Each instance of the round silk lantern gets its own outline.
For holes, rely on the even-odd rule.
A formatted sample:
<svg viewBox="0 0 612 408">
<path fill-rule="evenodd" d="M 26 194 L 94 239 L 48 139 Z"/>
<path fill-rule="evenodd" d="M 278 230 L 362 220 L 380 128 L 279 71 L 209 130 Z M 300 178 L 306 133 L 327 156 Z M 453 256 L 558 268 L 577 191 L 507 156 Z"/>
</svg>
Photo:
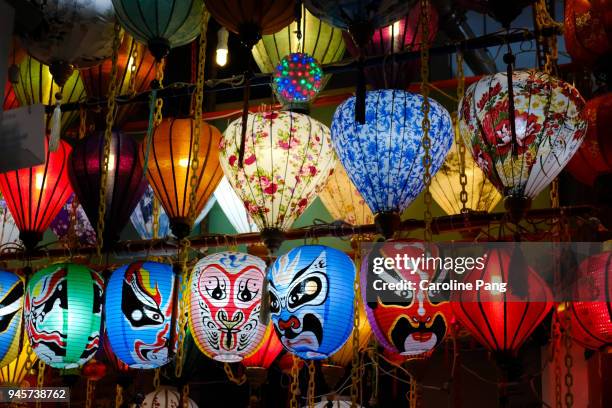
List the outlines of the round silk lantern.
<svg viewBox="0 0 612 408">
<path fill-rule="evenodd" d="M 320 0 L 305 0 L 304 3 L 306 7 L 312 14 L 331 25 L 346 30 L 355 29 L 354 25 L 367 23 L 370 29 L 386 26 L 408 14 L 415 1 L 400 1 L 394 0 L 381 2 L 372 0 L 367 0 L 356 2 L 352 0 L 334 0 L 330 1 Z"/>
<path fill-rule="evenodd" d="M 41 103 L 45 105 L 53 105 L 55 96 L 58 92 L 62 94 L 62 101 L 65 103 L 72 103 L 84 101 L 86 95 L 83 83 L 77 71 L 70 75 L 62 86 L 58 86 L 54 81 L 48 65 L 43 64 L 29 56 L 27 56 L 19 62 L 19 80 L 14 86 L 15 95 L 22 106 L 31 105 Z M 61 118 L 61 132 L 64 133 L 79 116 L 79 110 L 64 112 Z M 50 113 L 47 117 L 47 128 L 51 126 L 50 119 Z"/>
<path fill-rule="evenodd" d="M 52 265 L 37 272 L 28 280 L 25 302 L 24 319 L 28 335 L 33 349 L 40 359 L 53 368 L 68 369 L 80 367 L 94 356 L 99 346 L 100 338 L 101 313 L 104 285 L 104 280 L 100 274 L 82 265 L 62 263 Z"/>
<path fill-rule="evenodd" d="M 419 356 L 430 352 L 442 342 L 447 334 L 452 313 L 448 298 L 440 291 L 423 290 L 419 285 L 420 281 L 443 282 L 448 273 L 439 273 L 431 267 L 385 268 L 380 275 L 373 274 L 373 260 L 378 257 L 393 258 L 406 255 L 414 258 L 421 258 L 426 252 L 425 242 L 417 242 L 387 241 L 379 247 L 374 247 L 363 261 L 361 271 L 361 288 L 367 315 L 372 331 L 382 346 L 391 352 L 405 356 Z M 386 290 L 382 296 L 375 289 L 380 276 L 390 276 L 413 283 L 418 289 L 394 292 Z M 431 245 L 431 256 L 438 256 L 438 248 Z"/>
<path fill-rule="evenodd" d="M 15 273 L 0 270 L 0 367 L 6 366 L 18 357 L 20 341 L 22 334 L 22 310 L 24 298 L 24 279 Z"/>
<path fill-rule="evenodd" d="M 347 49 L 352 57 L 367 56 L 374 56 L 387 55 L 405 50 L 418 51 L 423 40 L 423 21 L 421 21 L 421 4 L 418 0 L 415 5 L 411 8 L 407 15 L 387 26 L 377 28 L 364 47 L 359 47 L 348 32 L 343 33 Z M 380 66 L 370 67 L 365 68 L 365 73 L 368 83 L 375 89 L 406 89 L 417 76 L 420 65 L 419 60 L 396 62 L 390 58 Z M 427 24 L 429 36 L 429 43 L 433 42 L 437 34 L 438 28 L 438 14 L 434 6 L 429 2 L 429 20 Z"/>
<path fill-rule="evenodd" d="M 72 193 L 72 188 L 68 179 L 67 162 L 71 147 L 67 142 L 61 140 L 58 150 L 51 153 L 48 147 L 48 136 L 45 140 L 45 163 L 41 165 L 15 170 L 0 174 L 0 190 L 20 232 L 20 237 L 26 248 L 33 249 L 41 239 L 44 232 L 61 209 Z"/>
<path fill-rule="evenodd" d="M 282 344 L 280 342 L 272 324 L 270 323 L 266 329 L 263 339 L 257 347 L 254 353 L 242 360 L 242 364 L 248 369 L 254 367 L 268 369 L 281 352 L 283 348 Z"/>
<path fill-rule="evenodd" d="M 244 167 L 240 167 L 238 162 L 242 125 L 242 119 L 238 119 L 229 124 L 220 146 L 220 161 L 224 172 L 235 191 L 245 204 L 248 212 L 261 231 L 264 242 L 273 250 L 280 246 L 279 232 L 290 228 L 294 221 L 309 205 L 323 186 L 336 162 L 330 142 L 329 130 L 326 126 L 306 115 L 287 111 L 275 112 L 248 113 L 244 161 Z"/>
<path fill-rule="evenodd" d="M 333 172 L 329 177 L 327 183 L 318 196 L 330 213 L 334 220 L 341 220 L 353 225 L 357 225 L 372 224 L 374 217 L 371 211 L 350 179 L 341 163 L 338 163 Z"/>
<path fill-rule="evenodd" d="M 512 293 L 511 287 L 504 293 L 494 291 L 472 290 L 452 291 L 451 303 L 454 314 L 462 325 L 466 327 L 476 340 L 491 351 L 502 354 L 513 354 L 517 351 L 550 310 L 552 306 L 552 294 L 547 284 L 532 268 L 527 266 L 527 295 L 522 297 Z M 507 283 L 509 278 L 510 262 L 512 254 L 502 249 L 493 249 L 486 254 L 484 268 L 476 267 L 464 275 L 463 283 L 472 283 L 472 287 L 476 287 L 476 281 Z"/>
<path fill-rule="evenodd" d="M 266 266 L 264 261 L 257 257 L 248 254 L 227 251 L 210 255 L 200 260 L 194 268 L 190 281 L 189 314 L 189 327 L 196 343 L 202 352 L 215 360 L 225 362 L 238 362 L 256 350 L 265 333 L 266 327 L 260 321 L 262 291 Z"/>
<path fill-rule="evenodd" d="M 79 244 L 84 245 L 94 245 L 96 242 L 96 233 L 88 219 L 86 214 L 81 205 L 77 203 L 76 208 L 72 205 L 75 198 L 74 192 L 51 223 L 50 227 L 53 232 L 60 240 L 69 242 L 72 239 L 76 239 Z M 71 219 L 74 215 L 74 225 L 71 226 Z"/>
<path fill-rule="evenodd" d="M 149 50 L 156 60 L 162 60 L 171 49 L 191 42 L 199 35 L 202 22 L 203 0 L 172 0 L 152 3 L 147 0 L 111 0 L 120 23 L 134 39 L 148 45 Z"/>
<path fill-rule="evenodd" d="M 563 310 L 562 305 L 557 308 L 561 310 L 560 320 L 563 325 L 567 325 L 567 319 L 569 313 L 569 328 L 571 337 L 584 347 L 593 350 L 603 349 L 612 345 L 612 252 L 604 252 L 585 259 L 579 266 L 577 272 L 577 280 L 575 286 L 575 301 L 569 304 L 569 308 Z"/>
<path fill-rule="evenodd" d="M 109 162 L 107 172 L 107 181 L 105 222 L 103 242 L 108 245 L 118 241 L 119 235 L 144 192 L 147 185 L 143 173 L 142 167 L 138 159 L 138 144 L 131 137 L 118 132 L 113 132 L 111 136 Z M 70 156 L 68 166 L 70 179 L 76 195 L 92 225 L 98 226 L 101 180 L 103 168 L 104 144 L 104 132 L 99 132 L 88 136 L 78 142 Z"/>
<path fill-rule="evenodd" d="M 9 244 L 19 245 L 19 231 L 11 214 L 7 207 L 6 202 L 3 198 L 0 197 L 0 246 L 5 250 L 7 250 L 6 246 Z"/>
<path fill-rule="evenodd" d="M 341 251 L 323 245 L 307 245 L 298 247 L 277 258 L 268 274 L 271 318 L 280 341 L 288 351 L 304 359 L 315 360 L 326 359 L 340 349 L 351 335 L 354 312 L 353 308 L 354 294 L 355 267 L 351 259 Z"/>
<path fill-rule="evenodd" d="M 484 77 L 470 86 L 459 104 L 459 123 L 461 135 L 474 160 L 490 180 L 506 198 L 506 206 L 517 218 L 529 205 L 531 200 L 552 182 L 577 150 L 586 132 L 586 119 L 583 111 L 585 102 L 574 87 L 542 72 L 530 71 L 514 71 L 512 80 L 513 85 L 515 116 L 514 124 L 515 136 L 513 136 L 509 115 L 509 102 L 507 74 L 501 73 Z"/>
<path fill-rule="evenodd" d="M 242 233 L 255 232 L 260 231 L 248 213 L 242 200 L 239 198 L 226 177 L 224 176 L 218 186 L 214 193 L 215 198 L 230 223 L 237 233 Z"/>
<path fill-rule="evenodd" d="M 443 164 L 433 178 L 431 184 L 430 189 L 432 196 L 438 205 L 449 215 L 461 213 L 463 206 L 461 199 L 461 195 L 462 189 L 460 179 L 461 171 L 460 160 L 461 160 L 459 148 L 456 140 Z M 489 181 L 481 169 L 477 167 L 466 147 L 466 151 L 463 158 L 464 162 L 464 173 L 466 177 L 465 191 L 467 200 L 465 206 L 467 210 L 478 211 L 492 211 L 502 198 L 500 194 L 493 184 Z"/>
<path fill-rule="evenodd" d="M 565 12 L 564 37 L 567 51 L 575 62 L 591 66 L 603 61 L 606 56 L 612 53 L 612 20 L 609 16 L 609 9 L 611 6 L 609 0 L 567 0 L 565 3 Z"/>
<path fill-rule="evenodd" d="M 169 217 L 173 234 L 180 239 L 188 235 L 192 227 L 189 219 L 192 171 L 191 170 L 191 147 L 193 143 L 194 121 L 190 118 L 181 119 L 167 118 L 156 128 L 152 138 L 150 149 L 148 155 L 146 143 L 142 143 L 139 157 L 141 162 L 147 166 L 147 178 L 161 204 Z M 222 178 L 222 171 L 219 165 L 219 157 L 218 148 L 221 137 L 220 132 L 214 127 L 202 121 L 200 129 L 196 193 L 194 214 L 200 213 Z"/>
<path fill-rule="evenodd" d="M 274 72 L 273 83 L 273 90 L 281 102 L 285 106 L 290 106 L 293 104 L 304 104 L 313 100 L 322 88 L 322 71 L 318 62 L 310 55 L 303 53 L 292 53 L 282 58 Z"/>
<path fill-rule="evenodd" d="M 569 162 L 566 169 L 577 179 L 581 182 L 592 186 L 599 175 L 610 173 L 612 172 L 612 141 L 609 136 L 609 132 L 612 127 L 612 116 L 608 113 L 612 111 L 612 93 L 608 93 L 587 101 L 585 108 L 585 115 L 588 122 L 587 132 L 585 138 L 576 153 Z"/>
<path fill-rule="evenodd" d="M 172 324 L 172 309 L 175 277 L 171 265 L 148 261 L 146 262 L 135 262 L 121 267 L 114 271 L 107 285 L 107 294 L 104 307 L 107 336 L 111 348 L 120 360 L 132 368 L 145 369 L 157 368 L 168 363 Z"/>
<path fill-rule="evenodd" d="M 424 155 L 421 124 L 423 117 L 421 109 L 423 96 L 399 90 L 379 90 L 366 93 L 366 122 L 362 125 L 354 120 L 356 97 L 351 97 L 338 106 L 333 118 L 332 127 L 332 141 L 337 154 L 348 174 L 370 209 L 375 213 L 380 232 L 387 237 L 391 237 L 393 229 L 385 226 L 399 223 L 400 214 L 407 208 L 424 188 L 422 159 Z M 431 166 L 430 171 L 433 176 L 441 166 L 452 144 L 453 136 L 450 115 L 442 105 L 430 98 L 430 112 Z"/>
<path fill-rule="evenodd" d="M 160 386 L 154 391 L 146 395 L 143 402 L 140 405 L 141 408 L 176 408 L 180 406 L 181 394 L 174 387 L 166 386 Z M 189 399 L 187 406 L 189 408 L 198 408 L 197 404 L 193 400 Z"/>
</svg>

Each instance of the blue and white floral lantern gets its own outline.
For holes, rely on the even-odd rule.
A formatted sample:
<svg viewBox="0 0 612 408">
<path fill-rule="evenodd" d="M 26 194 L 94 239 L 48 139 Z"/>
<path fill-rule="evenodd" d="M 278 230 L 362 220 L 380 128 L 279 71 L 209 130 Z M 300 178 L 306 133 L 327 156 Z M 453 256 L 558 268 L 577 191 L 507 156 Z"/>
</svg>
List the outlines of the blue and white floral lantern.
<svg viewBox="0 0 612 408">
<path fill-rule="evenodd" d="M 347 255 L 336 249 L 320 245 L 308 245 L 295 248 L 276 259 L 268 275 L 271 318 L 278 337 L 285 348 L 303 359 L 318 360 L 327 358 L 341 348 L 350 336 L 353 326 L 355 265 Z"/>
<path fill-rule="evenodd" d="M 19 344 L 21 336 L 22 318 L 24 295 L 24 283 L 23 278 L 14 273 L 0 270 L 0 367 L 4 367 L 17 358 L 19 350 Z"/>
<path fill-rule="evenodd" d="M 368 92 L 366 96 L 366 122 L 362 125 L 355 121 L 355 97 L 351 97 L 339 105 L 334 115 L 331 130 L 332 142 L 339 158 L 354 184 L 370 208 L 379 218 L 384 214 L 389 214 L 399 221 L 399 215 L 409 206 L 425 187 L 423 180 L 424 168 L 423 164 L 424 150 L 422 144 L 423 96 L 400 90 L 377 90 Z M 431 171 L 432 176 L 438 171 L 451 147 L 453 140 L 453 134 L 450 114 L 442 105 L 430 98 L 430 110 L 429 114 L 431 147 Z"/>
<path fill-rule="evenodd" d="M 107 284 L 107 292 L 104 308 L 107 334 L 110 346 L 120 360 L 132 368 L 145 369 L 159 368 L 169 362 L 170 351 L 174 346 L 171 342 L 173 325 L 171 324 L 172 318 L 174 283 L 175 276 L 171 265 L 147 261 L 141 261 L 122 266 L 113 272 Z"/>
</svg>

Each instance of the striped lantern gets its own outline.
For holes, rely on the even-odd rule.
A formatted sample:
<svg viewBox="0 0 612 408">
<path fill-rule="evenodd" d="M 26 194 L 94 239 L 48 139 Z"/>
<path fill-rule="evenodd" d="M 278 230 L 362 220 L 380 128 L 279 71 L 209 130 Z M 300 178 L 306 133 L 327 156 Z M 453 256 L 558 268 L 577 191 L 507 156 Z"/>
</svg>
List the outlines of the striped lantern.
<svg viewBox="0 0 612 408">
<path fill-rule="evenodd" d="M 22 313 L 24 289 L 24 279 L 15 273 L 0 270 L 0 367 L 7 365 L 17 358 L 22 329 Z"/>
<path fill-rule="evenodd" d="M 315 360 L 326 359 L 340 349 L 350 336 L 353 327 L 355 266 L 350 258 L 342 252 L 330 247 L 319 245 L 305 245 L 293 249 L 276 259 L 268 276 L 271 318 L 280 341 L 288 351 L 304 359 Z"/>
<path fill-rule="evenodd" d="M 13 251 L 19 247 L 19 231 L 11 214 L 7 207 L 6 201 L 0 195 L 0 245 L 4 251 Z"/>
<path fill-rule="evenodd" d="M 17 356 L 10 362 L 6 365 L 0 367 L 0 385 L 6 387 L 12 386 L 17 387 L 23 387 L 25 388 L 33 385 L 24 380 L 30 373 L 31 368 L 33 367 L 37 360 L 37 356 L 28 346 L 28 341 L 27 334 L 23 331 L 23 344 Z"/>
<path fill-rule="evenodd" d="M 218 361 L 227 362 L 238 362 L 255 351 L 265 333 L 266 326 L 260 322 L 262 291 L 266 266 L 265 262 L 259 258 L 245 253 L 226 251 L 207 256 L 197 263 L 192 274 L 190 282 L 189 315 L 189 328 L 198 347 L 204 354 Z"/>
<path fill-rule="evenodd" d="M 175 277 L 172 266 L 156 262 L 135 262 L 122 266 L 113 272 L 107 284 L 107 293 L 104 308 L 107 335 L 111 348 L 119 359 L 131 368 L 152 369 L 162 366 L 169 362 L 171 348 L 169 344 L 171 339 L 173 299 Z"/>
<path fill-rule="evenodd" d="M 218 186 L 214 193 L 214 197 L 219 204 L 223 212 L 234 229 L 239 233 L 257 232 L 259 229 L 248 213 L 242 200 L 239 198 L 226 177 L 224 176 Z"/>
<path fill-rule="evenodd" d="M 104 285 L 104 280 L 100 274 L 82 265 L 67 263 L 58 263 L 38 271 L 30 279 L 27 285 L 24 314 L 27 333 L 34 351 L 42 361 L 54 368 L 68 369 L 80 367 L 94 356 L 99 346 L 100 338 L 101 313 Z"/>
<path fill-rule="evenodd" d="M 259 368 L 268 369 L 279 355 L 283 348 L 283 347 L 278 338 L 272 324 L 269 324 L 266 329 L 263 339 L 257 347 L 254 353 L 242 360 L 243 365 L 248 368 Z"/>
<path fill-rule="evenodd" d="M 141 405 L 140 403 L 140 408 L 175 408 L 180 407 L 181 395 L 176 388 L 168 386 L 160 386 L 154 391 L 146 395 Z M 189 399 L 188 404 L 182 406 L 188 408 L 198 408 L 197 404 L 193 400 Z"/>
</svg>

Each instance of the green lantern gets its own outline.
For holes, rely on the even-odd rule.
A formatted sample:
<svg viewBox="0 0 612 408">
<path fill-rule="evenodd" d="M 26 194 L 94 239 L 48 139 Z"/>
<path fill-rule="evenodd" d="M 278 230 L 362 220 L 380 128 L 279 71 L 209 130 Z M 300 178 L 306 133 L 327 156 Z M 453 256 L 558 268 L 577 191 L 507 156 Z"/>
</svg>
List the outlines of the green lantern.
<svg viewBox="0 0 612 408">
<path fill-rule="evenodd" d="M 45 268 L 34 274 L 28 282 L 24 307 L 26 329 L 32 348 L 39 358 L 52 367 L 66 369 L 79 367 L 92 358 L 98 349 L 100 338 L 101 310 L 104 282 L 100 274 L 82 265 L 66 263 L 58 263 Z"/>
<path fill-rule="evenodd" d="M 298 38 L 298 22 L 295 21 L 277 33 L 270 35 L 263 35 L 261 40 L 252 48 L 252 55 L 262 73 L 272 73 L 283 57 L 295 52 L 306 53 L 312 56 L 321 64 L 327 64 L 340 61 L 344 57 L 345 45 L 342 35 L 342 30 L 333 27 L 323 22 L 302 7 L 302 17 L 300 21 L 301 42 Z M 325 75 L 323 85 L 329 80 L 330 75 Z"/>
</svg>

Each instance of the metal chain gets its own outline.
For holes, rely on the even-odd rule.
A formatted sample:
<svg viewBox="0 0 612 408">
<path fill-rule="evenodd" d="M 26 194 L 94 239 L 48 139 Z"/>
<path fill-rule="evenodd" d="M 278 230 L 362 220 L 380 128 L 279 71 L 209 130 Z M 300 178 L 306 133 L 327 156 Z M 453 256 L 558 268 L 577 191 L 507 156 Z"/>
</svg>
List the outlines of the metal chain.
<svg viewBox="0 0 612 408">
<path fill-rule="evenodd" d="M 154 371 L 153 384 L 153 386 L 155 390 L 159 388 L 160 386 L 160 375 L 161 371 L 160 368 L 156 368 Z"/>
<path fill-rule="evenodd" d="M 429 76 L 429 30 L 428 26 L 429 18 L 429 0 L 421 0 L 421 6 L 422 33 L 421 56 L 421 93 L 423 97 L 423 102 L 421 108 L 423 115 L 422 123 L 421 123 L 423 134 L 422 138 L 423 154 L 422 162 L 424 169 L 423 177 L 424 191 L 424 201 L 425 205 L 424 218 L 425 225 L 424 234 L 424 239 L 427 243 L 432 241 L 432 229 L 431 231 L 432 217 L 431 209 L 432 201 L 432 196 L 430 191 L 431 179 L 431 140 L 429 134 L 430 126 L 429 113 L 430 109 L 429 94 L 429 86 L 428 82 Z"/>
<path fill-rule="evenodd" d="M 452 115 L 453 124 L 454 126 L 455 136 L 459 157 L 460 170 L 459 175 L 459 179 L 461 187 L 460 197 L 461 207 L 461 213 L 466 213 L 468 210 L 467 204 L 468 200 L 468 195 L 466 187 L 468 182 L 466 172 L 466 148 L 465 143 L 459 132 L 459 124 L 457 111 L 455 110 Z M 465 80 L 463 66 L 463 57 L 462 52 L 458 51 L 456 54 L 457 76 L 457 100 L 459 101 L 463 98 L 465 90 Z"/>
<path fill-rule="evenodd" d="M 155 127 L 159 126 L 163 119 L 162 111 L 163 105 L 163 99 L 158 97 L 155 101 L 155 111 L 153 117 L 153 123 Z M 163 88 L 164 71 L 165 59 L 160 60 L 162 61 L 156 61 L 155 64 L 156 73 L 155 78 L 158 84 L 159 89 Z"/>
<path fill-rule="evenodd" d="M 112 64 L 107 102 L 106 125 L 104 137 L 103 159 L 100 180 L 99 203 L 97 229 L 97 237 L 96 250 L 97 256 L 101 258 L 104 241 L 103 235 L 105 226 L 106 203 L 107 185 L 111 143 L 112 129 L 114 121 L 114 115 L 116 107 L 117 77 L 118 64 L 117 64 L 120 41 L 121 27 L 117 19 L 115 23 L 113 45 Z"/>
<path fill-rule="evenodd" d="M 179 312 L 178 321 L 178 327 L 177 346 L 175 364 L 175 375 L 178 379 L 182 376 L 182 372 L 184 360 L 184 342 L 187 319 L 188 298 L 189 292 L 187 287 L 189 278 L 187 265 L 190 246 L 190 241 L 186 238 L 182 238 L 179 243 L 179 250 L 180 274 L 177 279 L 180 279 L 180 291 L 177 295 L 178 303 L 177 307 Z"/>
<path fill-rule="evenodd" d="M 91 408 L 95 391 L 95 383 L 89 379 L 87 379 L 86 386 L 86 393 L 85 408 Z"/>
<path fill-rule="evenodd" d="M 121 406 L 123 402 L 123 388 L 121 385 L 117 384 L 116 383 L 115 392 L 115 408 L 121 408 Z"/>
<path fill-rule="evenodd" d="M 79 126 L 78 139 L 80 140 L 84 138 L 86 134 L 87 126 L 86 127 L 87 117 L 87 111 L 82 105 L 79 110 Z"/>
<path fill-rule="evenodd" d="M 129 68 L 129 73 L 130 75 L 128 87 L 128 92 L 131 96 L 136 94 L 136 69 L 140 62 L 139 60 L 139 50 L 140 44 L 136 40 L 132 39 L 131 47 L 132 51 L 130 56 L 128 60 L 128 64 L 131 60 L 131 64 Z"/>
<path fill-rule="evenodd" d="M 32 368 L 36 359 L 36 354 L 34 353 L 28 338 L 27 339 L 27 334 L 24 330 L 24 337 L 23 344 L 25 345 L 26 349 L 26 354 L 27 356 L 26 361 L 24 365 L 25 372 L 28 373 Z"/>
<path fill-rule="evenodd" d="M 154 195 L 153 194 L 152 209 L 152 223 L 153 221 L 152 230 L 152 235 L 153 239 L 158 239 L 159 237 L 159 227 L 160 207 L 159 202 L 156 196 Z"/>
<path fill-rule="evenodd" d="M 182 387 L 181 392 L 181 396 L 182 408 L 188 408 L 189 406 L 189 394 L 190 390 L 189 388 L 189 384 L 184 384 Z"/>
<path fill-rule="evenodd" d="M 298 400 L 297 402 L 299 383 L 299 358 L 293 354 L 293 362 L 291 370 L 291 375 L 290 394 L 291 398 L 290 403 L 290 408 L 298 408 Z"/>
<path fill-rule="evenodd" d="M 357 403 L 359 390 L 360 376 L 360 366 L 359 343 L 359 327 L 360 323 L 359 304 L 360 293 L 359 282 L 359 276 L 356 272 L 354 283 L 354 300 L 353 304 L 354 312 L 353 330 L 352 337 L 352 354 L 351 381 L 350 397 L 351 395 L 351 408 L 357 408 Z M 359 248 L 359 236 L 357 236 L 356 245 L 357 251 L 355 252 L 356 256 L 356 270 L 360 271 Z"/>
<path fill-rule="evenodd" d="M 559 316 L 556 312 L 553 317 L 552 335 L 553 339 L 552 343 L 553 351 L 554 368 L 555 386 L 555 404 L 556 408 L 562 408 L 562 387 L 561 378 L 562 374 L 561 365 L 561 350 L 562 342 L 561 325 L 559 320 Z"/>
<path fill-rule="evenodd" d="M 313 360 L 308 360 L 308 372 L 309 376 L 307 396 L 308 406 L 310 408 L 315 408 L 315 374 L 316 376 L 315 368 L 315 364 Z"/>
<path fill-rule="evenodd" d="M 565 396 L 565 404 L 566 408 L 572 408 L 574 401 L 574 397 L 572 392 L 573 380 L 572 368 L 573 366 L 573 358 L 571 354 L 572 343 L 571 334 L 571 320 L 569 310 L 570 306 L 567 302 L 565 306 L 567 311 L 566 316 L 566 325 L 563 338 L 564 342 L 565 350 L 565 354 L 564 361 L 566 369 L 565 380 L 566 391 Z"/>
<path fill-rule="evenodd" d="M 39 359 L 38 365 L 37 382 L 37 388 L 40 389 L 44 386 L 44 378 L 46 365 L 42 359 Z M 40 408 L 41 406 L 41 401 L 39 400 L 35 403 L 36 408 Z"/>
<path fill-rule="evenodd" d="M 240 386 L 241 385 L 245 383 L 246 379 L 246 375 L 243 374 L 240 378 L 236 377 L 232 370 L 231 365 L 228 363 L 224 363 L 224 370 L 229 380 L 233 383 Z"/>
<path fill-rule="evenodd" d="M 535 13 L 536 27 L 540 33 L 541 31 L 547 28 L 553 28 L 559 30 L 563 30 L 563 24 L 554 20 L 550 15 L 547 8 L 546 0 L 538 0 L 534 5 Z M 557 43 L 557 36 L 553 35 L 545 37 L 540 35 L 539 41 L 546 44 L 545 62 L 543 68 L 544 72 L 551 75 L 557 71 L 558 50 Z"/>
<path fill-rule="evenodd" d="M 410 408 L 416 408 L 417 406 L 417 402 L 418 398 L 417 393 L 417 384 L 415 379 L 412 375 L 410 379 L 409 400 L 409 404 Z"/>
</svg>

